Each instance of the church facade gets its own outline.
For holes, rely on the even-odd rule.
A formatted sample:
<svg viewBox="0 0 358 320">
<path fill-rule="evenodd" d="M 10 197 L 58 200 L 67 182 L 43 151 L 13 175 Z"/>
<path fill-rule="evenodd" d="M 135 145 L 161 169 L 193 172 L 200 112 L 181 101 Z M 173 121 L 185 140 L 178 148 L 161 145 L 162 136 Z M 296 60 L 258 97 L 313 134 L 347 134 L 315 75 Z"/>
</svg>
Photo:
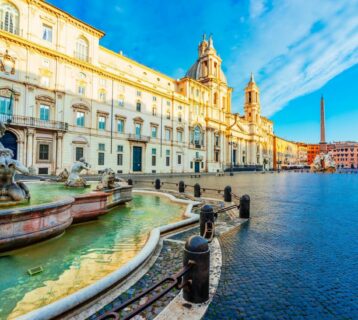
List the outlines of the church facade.
<svg viewBox="0 0 358 320">
<path fill-rule="evenodd" d="M 176 80 L 99 45 L 104 33 L 46 2 L 41 0 L 0 0 L 0 120 L 7 123 L 8 130 L 2 140 L 3 144 L 13 150 L 17 159 L 40 174 L 55 174 L 65 168 L 69 168 L 74 161 L 84 157 L 91 166 L 94 173 L 109 167 L 119 173 L 146 173 L 215 172 L 238 166 L 261 165 L 267 169 L 274 167 L 275 139 L 272 122 L 261 115 L 260 92 L 252 74 L 244 93 L 244 115 L 233 113 L 231 102 L 232 89 L 228 84 L 221 67 L 222 62 L 215 49 L 212 37 L 202 39 L 198 47 L 198 58 L 182 79 Z"/>
</svg>

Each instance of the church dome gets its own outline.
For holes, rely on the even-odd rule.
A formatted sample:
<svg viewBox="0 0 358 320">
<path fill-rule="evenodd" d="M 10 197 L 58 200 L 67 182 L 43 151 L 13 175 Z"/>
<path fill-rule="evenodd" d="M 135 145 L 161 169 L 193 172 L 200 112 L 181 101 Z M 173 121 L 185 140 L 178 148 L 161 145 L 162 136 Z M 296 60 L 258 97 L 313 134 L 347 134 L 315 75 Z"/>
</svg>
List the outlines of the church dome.
<svg viewBox="0 0 358 320">
<path fill-rule="evenodd" d="M 204 74 L 203 70 L 203 64 L 201 60 L 199 59 L 194 63 L 186 73 L 185 76 L 186 77 L 196 80 L 200 81 L 202 77 L 199 76 L 203 74 Z M 220 69 L 220 80 L 226 84 L 227 84 L 227 80 L 225 75 L 221 68 Z"/>
</svg>

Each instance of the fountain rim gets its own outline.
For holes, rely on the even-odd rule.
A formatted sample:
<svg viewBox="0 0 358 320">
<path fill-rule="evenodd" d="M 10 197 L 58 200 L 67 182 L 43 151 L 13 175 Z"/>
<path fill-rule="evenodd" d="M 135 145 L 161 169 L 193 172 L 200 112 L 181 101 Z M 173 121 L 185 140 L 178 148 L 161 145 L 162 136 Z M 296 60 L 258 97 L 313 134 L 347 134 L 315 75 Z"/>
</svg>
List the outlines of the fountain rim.
<svg viewBox="0 0 358 320">
<path fill-rule="evenodd" d="M 168 197 L 171 201 L 187 205 L 184 214 L 186 219 L 173 223 L 153 228 L 150 232 L 147 241 L 143 247 L 135 257 L 119 268 L 101 279 L 67 296 L 47 305 L 32 311 L 17 318 L 19 320 L 24 320 L 39 319 L 43 320 L 58 317 L 67 312 L 74 309 L 78 306 L 87 302 L 100 295 L 112 286 L 119 283 L 144 264 L 153 254 L 160 240 L 160 235 L 169 231 L 175 230 L 199 221 L 199 215 L 192 212 L 193 207 L 201 202 L 196 201 L 179 199 L 168 193 L 148 190 L 136 189 L 132 189 L 133 193 L 151 194 Z"/>
<path fill-rule="evenodd" d="M 14 208 L 12 207 L 8 207 L 2 210 L 0 205 L 0 217 L 3 217 L 11 215 L 16 215 L 28 213 L 32 213 L 35 211 L 40 211 L 57 208 L 58 207 L 72 204 L 75 200 L 75 197 L 71 196 L 66 196 L 62 198 L 61 199 L 50 202 L 48 202 L 40 204 L 36 204 L 28 206 Z"/>
</svg>

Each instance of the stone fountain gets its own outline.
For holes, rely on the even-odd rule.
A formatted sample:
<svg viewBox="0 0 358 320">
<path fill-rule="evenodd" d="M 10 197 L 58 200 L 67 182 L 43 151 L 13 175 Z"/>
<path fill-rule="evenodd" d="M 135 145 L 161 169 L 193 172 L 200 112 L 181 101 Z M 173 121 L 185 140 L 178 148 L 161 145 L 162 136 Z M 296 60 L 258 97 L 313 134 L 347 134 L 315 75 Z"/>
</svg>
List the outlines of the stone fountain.
<svg viewBox="0 0 358 320">
<path fill-rule="evenodd" d="M 30 199 L 30 194 L 28 189 L 24 183 L 19 181 L 16 182 L 15 179 L 16 172 L 19 172 L 25 175 L 29 175 L 29 170 L 19 161 L 13 159 L 14 153 L 9 149 L 4 147 L 0 141 L 0 206 L 16 204 L 22 201 L 26 201 Z M 0 138 L 4 136 L 6 129 L 6 127 L 4 123 L 0 121 Z"/>
<path fill-rule="evenodd" d="M 331 152 L 325 153 L 322 152 L 316 156 L 311 166 L 311 171 L 314 172 L 323 172 L 332 173 L 336 171 L 336 165 Z"/>
</svg>

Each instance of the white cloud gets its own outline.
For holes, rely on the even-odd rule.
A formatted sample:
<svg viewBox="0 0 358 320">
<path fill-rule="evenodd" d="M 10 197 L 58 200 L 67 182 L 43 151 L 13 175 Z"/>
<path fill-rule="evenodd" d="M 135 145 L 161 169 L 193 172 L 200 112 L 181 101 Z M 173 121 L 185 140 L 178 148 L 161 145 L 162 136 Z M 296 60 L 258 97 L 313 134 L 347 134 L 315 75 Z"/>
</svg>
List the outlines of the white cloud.
<svg viewBox="0 0 358 320">
<path fill-rule="evenodd" d="M 358 26 L 357 22 L 358 6 L 349 0 L 332 2 L 323 0 L 310 3 L 296 0 L 275 0 L 269 13 L 262 15 L 252 22 L 250 40 L 246 45 L 238 50 L 234 50 L 228 65 L 230 66 L 228 74 L 229 81 L 237 88 L 244 88 L 250 72 L 254 71 L 261 91 L 263 112 L 267 115 L 272 115 L 286 105 L 290 100 L 318 89 L 331 79 L 348 68 L 358 63 Z M 242 92 L 237 92 L 234 98 L 234 105 L 242 105 Z M 321 27 L 316 30 L 312 30 L 312 26 L 318 22 Z"/>
<path fill-rule="evenodd" d="M 265 1 L 263 0 L 250 0 L 250 9 L 249 7 L 250 13 L 250 18 L 254 19 L 255 18 L 260 16 L 265 10 Z"/>
</svg>

